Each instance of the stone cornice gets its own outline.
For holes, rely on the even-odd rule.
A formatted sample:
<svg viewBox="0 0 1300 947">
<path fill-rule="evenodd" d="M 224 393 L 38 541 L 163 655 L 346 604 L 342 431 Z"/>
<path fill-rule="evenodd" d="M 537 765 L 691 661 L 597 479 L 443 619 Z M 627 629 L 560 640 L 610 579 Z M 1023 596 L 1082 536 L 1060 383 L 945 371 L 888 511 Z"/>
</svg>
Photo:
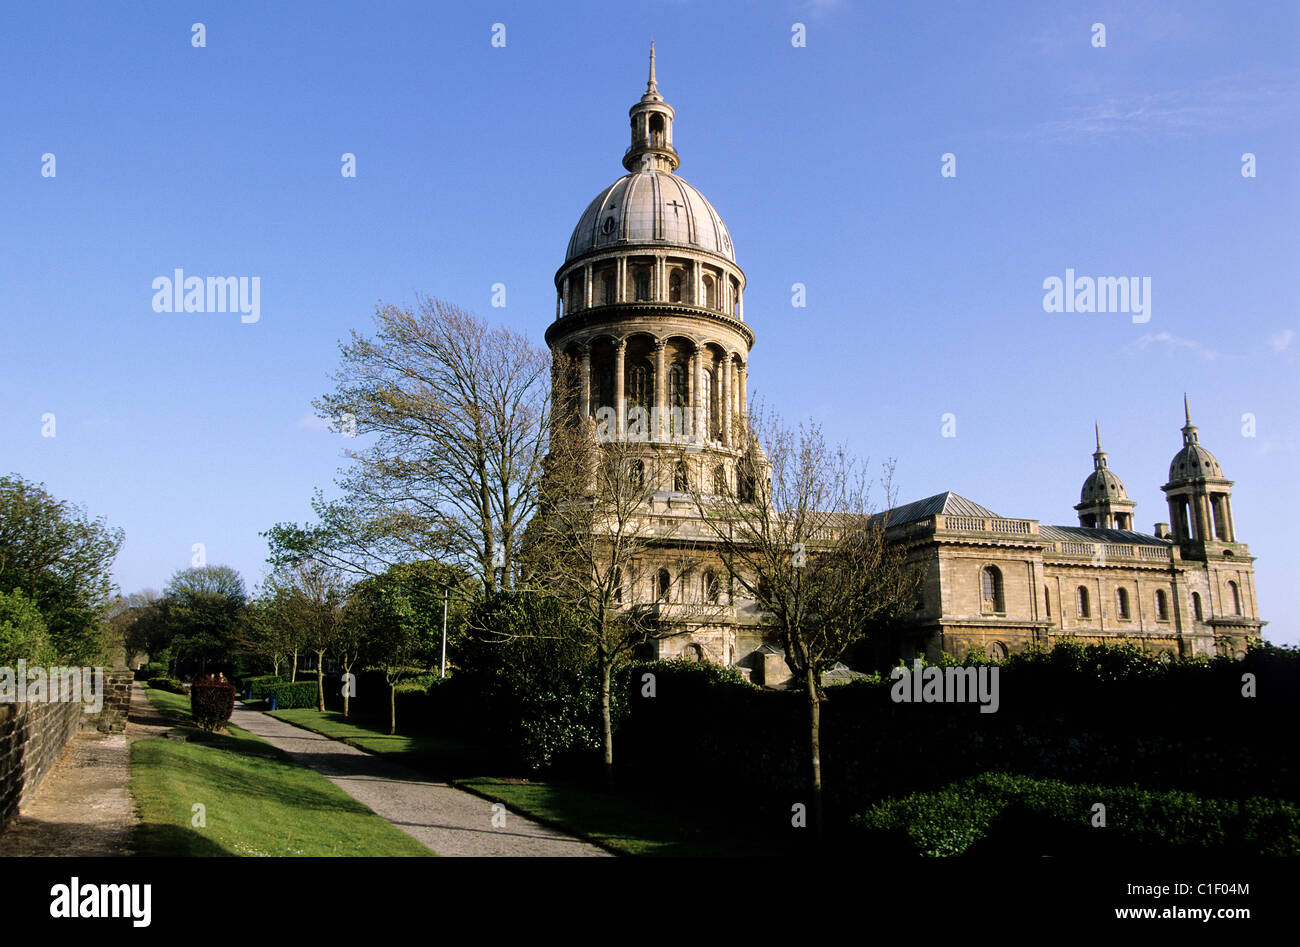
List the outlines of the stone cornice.
<svg viewBox="0 0 1300 947">
<path fill-rule="evenodd" d="M 619 324 L 630 317 L 645 317 L 650 319 L 676 316 L 713 323 L 727 328 L 743 337 L 749 349 L 753 348 L 755 338 L 753 330 L 745 323 L 722 312 L 683 304 L 667 303 L 660 301 L 614 303 L 595 307 L 563 316 L 548 327 L 544 337 L 547 345 L 553 347 L 557 340 L 571 333 L 599 326 L 609 326 L 617 336 Z"/>
</svg>

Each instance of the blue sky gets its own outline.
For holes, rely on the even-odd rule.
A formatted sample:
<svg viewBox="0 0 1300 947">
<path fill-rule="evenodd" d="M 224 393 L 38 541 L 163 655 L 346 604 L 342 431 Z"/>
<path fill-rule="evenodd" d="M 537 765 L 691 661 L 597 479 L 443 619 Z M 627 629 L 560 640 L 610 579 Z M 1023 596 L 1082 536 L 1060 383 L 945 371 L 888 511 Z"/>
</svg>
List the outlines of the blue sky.
<svg viewBox="0 0 1300 947">
<path fill-rule="evenodd" d="M 727 222 L 748 281 L 745 313 L 756 334 L 749 388 L 791 420 L 812 416 L 872 461 L 896 456 L 902 501 L 952 489 L 1005 515 L 1069 524 L 1091 461 L 1094 419 L 1145 531 L 1169 517 L 1160 488 L 1179 444 L 1184 390 L 1202 438 L 1234 481 L 1234 521 L 1257 560 L 1258 598 L 1271 640 L 1300 642 L 1296 498 L 1300 121 L 1300 15 L 1293 3 L 667 3 L 634 8 L 600 4 L 48 4 L 0 11 L 0 73 L 7 91 L 0 117 L 0 469 L 37 481 L 127 531 L 116 572 L 123 590 L 162 586 L 201 541 L 211 562 L 235 565 L 252 585 L 262 577 L 267 526 L 308 517 L 312 490 L 332 487 L 345 441 L 311 420 L 310 400 L 328 390 L 340 338 L 369 326 L 375 304 L 436 294 L 540 339 L 554 312 L 553 276 L 579 214 L 622 170 L 629 107 L 644 90 L 647 40 L 656 39 L 660 91 L 676 109 L 680 174 L 706 194 Z M 180 267 L 190 275 L 259 276 L 262 318 L 244 325 L 236 313 L 154 313 L 152 281 Z M 1044 313 L 1044 279 L 1077 275 L 1151 277 L 1150 322 L 1120 313 Z M 491 284 L 507 284 L 507 307 L 491 308 Z M 342 153 L 356 154 L 357 178 L 340 175 Z M 793 283 L 807 285 L 807 308 L 791 306 Z M 956 155 L 956 178 L 940 176 L 942 154 Z M 204 23 L 207 47 L 191 46 L 192 23 Z M 805 24 L 807 46 L 792 46 L 792 24 Z M 956 437 L 940 436 L 945 413 L 956 415 Z M 505 48 L 491 46 L 493 23 L 505 24 Z M 1256 155 L 1256 178 L 1241 175 L 1245 152 Z M 55 414 L 56 437 L 41 437 L 44 414 Z M 1106 47 L 1091 45 L 1095 22 L 1106 25 Z M 55 154 L 55 177 L 40 174 L 45 153 Z"/>
</svg>

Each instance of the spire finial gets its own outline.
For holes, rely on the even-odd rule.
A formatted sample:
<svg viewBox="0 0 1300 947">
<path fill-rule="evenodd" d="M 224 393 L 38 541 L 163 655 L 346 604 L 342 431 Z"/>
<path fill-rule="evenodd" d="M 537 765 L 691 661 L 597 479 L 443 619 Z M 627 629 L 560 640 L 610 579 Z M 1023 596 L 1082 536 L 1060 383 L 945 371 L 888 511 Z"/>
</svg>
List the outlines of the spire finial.
<svg viewBox="0 0 1300 947">
<path fill-rule="evenodd" d="M 1188 404 L 1188 397 L 1185 391 L 1184 396 L 1185 418 L 1187 425 L 1191 426 L 1190 425 L 1190 412 Z"/>
<path fill-rule="evenodd" d="M 1095 421 L 1096 443 L 1097 450 L 1101 451 L 1100 437 L 1099 432 L 1099 422 Z"/>
<path fill-rule="evenodd" d="M 650 55 L 649 76 L 647 88 L 647 93 L 658 93 L 655 71 L 655 59 L 654 42 L 652 38 L 650 46 Z"/>
</svg>

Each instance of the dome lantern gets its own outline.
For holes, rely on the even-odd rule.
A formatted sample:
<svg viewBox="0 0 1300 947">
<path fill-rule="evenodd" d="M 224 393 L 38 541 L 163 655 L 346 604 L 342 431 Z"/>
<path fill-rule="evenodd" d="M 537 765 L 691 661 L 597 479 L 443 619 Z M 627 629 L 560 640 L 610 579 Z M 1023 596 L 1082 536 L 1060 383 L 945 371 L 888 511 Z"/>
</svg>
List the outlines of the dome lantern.
<svg viewBox="0 0 1300 947">
<path fill-rule="evenodd" d="M 651 42 L 649 76 L 646 91 L 641 98 L 629 111 L 631 122 L 631 143 L 623 158 L 623 165 L 629 172 L 650 171 L 674 172 L 681 162 L 673 146 L 673 123 L 675 116 L 673 108 L 664 101 L 658 90 L 655 69 L 655 56 L 653 40 Z"/>
<path fill-rule="evenodd" d="M 1094 470 L 1084 482 L 1081 492 L 1081 502 L 1074 508 L 1078 511 L 1081 526 L 1092 528 L 1131 530 L 1133 526 L 1133 511 L 1137 503 L 1129 499 L 1123 482 L 1109 469 L 1107 455 L 1100 445 L 1099 424 L 1095 423 L 1096 449 L 1093 455 Z"/>
<path fill-rule="evenodd" d="M 1199 443 L 1198 428 L 1191 423 L 1188 399 L 1184 394 L 1185 424 L 1182 430 L 1183 446 L 1170 462 L 1169 481 L 1162 489 L 1167 495 L 1174 538 L 1179 541 L 1197 540 L 1201 541 L 1236 542 L 1230 499 L 1231 481 L 1227 480 L 1220 464 L 1211 452 Z"/>
</svg>

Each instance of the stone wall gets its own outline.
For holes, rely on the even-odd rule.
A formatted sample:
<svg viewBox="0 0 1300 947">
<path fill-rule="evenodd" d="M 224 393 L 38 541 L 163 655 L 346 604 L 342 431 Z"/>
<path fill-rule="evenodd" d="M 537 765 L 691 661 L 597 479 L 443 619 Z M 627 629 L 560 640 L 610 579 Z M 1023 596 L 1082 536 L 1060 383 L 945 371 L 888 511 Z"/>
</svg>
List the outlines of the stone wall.
<svg viewBox="0 0 1300 947">
<path fill-rule="evenodd" d="M 104 731 L 121 731 L 125 729 L 129 707 L 132 672 L 124 669 L 104 670 L 104 702 L 100 713 L 86 713 L 81 702 L 40 702 L 0 703 L 0 831 L 18 811 L 20 805 L 28 799 L 56 762 L 65 745 L 80 729 L 92 727 Z"/>
</svg>

